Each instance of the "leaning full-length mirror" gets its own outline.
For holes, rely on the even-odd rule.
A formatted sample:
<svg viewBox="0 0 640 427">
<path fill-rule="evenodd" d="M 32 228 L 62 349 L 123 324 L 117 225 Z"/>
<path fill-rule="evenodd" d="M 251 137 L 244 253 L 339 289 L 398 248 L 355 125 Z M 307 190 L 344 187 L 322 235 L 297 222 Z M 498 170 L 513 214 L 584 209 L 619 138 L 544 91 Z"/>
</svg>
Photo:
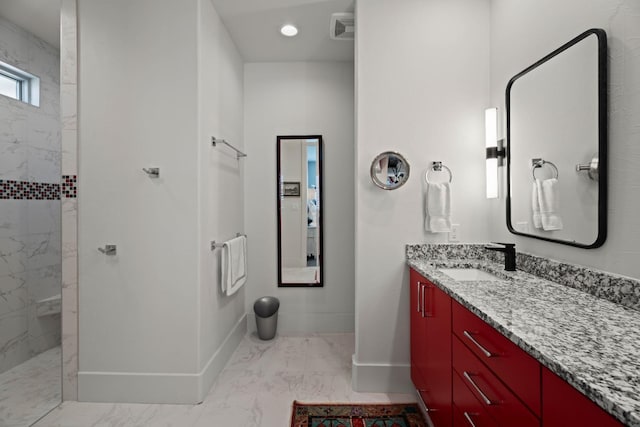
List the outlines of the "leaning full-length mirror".
<svg viewBox="0 0 640 427">
<path fill-rule="evenodd" d="M 512 78 L 506 92 L 508 152 L 507 163 L 507 226 L 512 233 L 584 248 L 600 247 L 606 239 L 607 163 L 607 100 L 606 33 L 599 29 L 591 29 L 579 35 Z"/>
<path fill-rule="evenodd" d="M 323 268 L 322 235 L 322 135 L 310 135 L 308 136 L 278 136 L 277 143 L 277 207 L 278 229 L 278 285 L 284 287 L 322 287 Z"/>
</svg>

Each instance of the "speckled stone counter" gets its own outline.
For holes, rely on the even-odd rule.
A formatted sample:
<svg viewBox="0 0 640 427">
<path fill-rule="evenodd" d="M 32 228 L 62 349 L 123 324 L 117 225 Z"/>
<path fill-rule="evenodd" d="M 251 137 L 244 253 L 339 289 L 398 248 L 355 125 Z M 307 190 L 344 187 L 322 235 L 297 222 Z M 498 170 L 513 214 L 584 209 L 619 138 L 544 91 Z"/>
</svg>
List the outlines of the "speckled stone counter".
<svg viewBox="0 0 640 427">
<path fill-rule="evenodd" d="M 544 365 L 583 393 L 605 410 L 627 425 L 640 427 L 640 311 L 630 307 L 638 306 L 635 297 L 640 284 L 632 279 L 610 276 L 601 287 L 599 296 L 576 288 L 535 276 L 524 271 L 508 272 L 503 270 L 502 255 L 484 250 L 481 245 L 407 245 L 407 264 L 413 268 L 500 332 Z M 490 272 L 502 279 L 498 281 L 457 281 L 438 271 L 442 267 L 474 267 Z M 609 296 L 614 300 L 619 299 L 620 292 L 606 291 L 612 289 L 624 289 L 622 301 L 613 302 L 603 297 Z M 547 265 L 546 274 L 564 277 L 551 265 Z M 580 267 L 576 266 L 567 273 L 585 277 Z M 609 276 L 605 273 L 594 272 L 594 277 Z M 618 280 L 626 281 L 621 288 Z M 565 278 L 571 283 L 575 280 Z"/>
</svg>

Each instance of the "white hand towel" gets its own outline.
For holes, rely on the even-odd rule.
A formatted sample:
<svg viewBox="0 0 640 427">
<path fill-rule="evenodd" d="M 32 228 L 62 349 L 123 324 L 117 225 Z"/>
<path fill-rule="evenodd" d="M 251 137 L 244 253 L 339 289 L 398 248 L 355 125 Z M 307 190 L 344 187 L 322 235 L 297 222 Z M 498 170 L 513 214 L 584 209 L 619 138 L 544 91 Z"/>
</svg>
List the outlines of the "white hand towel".
<svg viewBox="0 0 640 427">
<path fill-rule="evenodd" d="M 239 288 L 243 286 L 246 281 L 247 276 L 246 257 L 246 236 L 240 236 L 224 243 L 222 247 L 222 260 L 221 264 L 222 270 L 222 275 L 221 286 L 222 292 L 229 296 L 234 294 Z"/>
<path fill-rule="evenodd" d="M 540 208 L 539 195 L 538 186 L 539 180 L 535 179 L 532 186 L 531 200 L 532 208 L 532 214 L 533 224 L 536 229 L 542 229 L 542 222 Z"/>
<path fill-rule="evenodd" d="M 444 183 L 427 183 L 427 190 L 425 208 L 425 230 L 433 233 L 442 232 L 447 232 L 451 231 L 450 204 L 450 184 L 446 182 Z"/>
<path fill-rule="evenodd" d="M 540 208 L 542 227 L 545 231 L 560 230 L 564 227 L 562 221 L 558 213 L 560 196 L 559 198 L 559 185 L 558 180 L 554 178 L 541 181 L 537 180 L 538 193 Z"/>
</svg>

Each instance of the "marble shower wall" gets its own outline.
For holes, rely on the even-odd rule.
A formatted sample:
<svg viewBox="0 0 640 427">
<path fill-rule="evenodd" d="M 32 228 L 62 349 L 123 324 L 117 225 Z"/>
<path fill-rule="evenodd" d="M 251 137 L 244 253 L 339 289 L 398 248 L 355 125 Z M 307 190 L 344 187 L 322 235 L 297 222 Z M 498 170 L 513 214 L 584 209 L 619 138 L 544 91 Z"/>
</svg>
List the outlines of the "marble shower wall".
<svg viewBox="0 0 640 427">
<path fill-rule="evenodd" d="M 77 9 L 76 0 L 61 0 L 61 45 L 60 49 L 61 67 L 60 76 L 62 81 L 61 88 L 62 146 L 62 172 L 63 176 L 62 195 L 62 396 L 63 400 L 77 400 L 78 344 L 78 278 L 77 255 L 77 200 L 76 196 L 77 166 L 77 142 L 78 138 L 77 113 Z"/>
<path fill-rule="evenodd" d="M 61 220 L 59 190 L 61 171 L 60 76 L 59 50 L 0 17 L 0 60 L 30 73 L 40 78 L 40 106 L 37 107 L 0 95 L 0 190 L 23 188 L 21 192 L 0 191 L 0 373 L 60 343 L 61 336 L 60 315 L 49 309 L 47 314 L 41 310 L 38 317 L 36 302 L 61 295 Z M 42 188 L 56 188 L 40 199 Z"/>
</svg>

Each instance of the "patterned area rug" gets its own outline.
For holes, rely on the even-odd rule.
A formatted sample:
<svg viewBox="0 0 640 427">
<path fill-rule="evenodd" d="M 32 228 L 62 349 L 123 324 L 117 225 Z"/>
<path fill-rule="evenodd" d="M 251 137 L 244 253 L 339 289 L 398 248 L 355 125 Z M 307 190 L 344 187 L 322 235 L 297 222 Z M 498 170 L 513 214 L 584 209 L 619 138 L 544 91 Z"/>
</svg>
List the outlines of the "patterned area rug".
<svg viewBox="0 0 640 427">
<path fill-rule="evenodd" d="M 426 427 L 427 425 L 417 405 L 413 403 L 405 404 L 305 404 L 294 400 L 292 416 L 291 427 Z"/>
</svg>

